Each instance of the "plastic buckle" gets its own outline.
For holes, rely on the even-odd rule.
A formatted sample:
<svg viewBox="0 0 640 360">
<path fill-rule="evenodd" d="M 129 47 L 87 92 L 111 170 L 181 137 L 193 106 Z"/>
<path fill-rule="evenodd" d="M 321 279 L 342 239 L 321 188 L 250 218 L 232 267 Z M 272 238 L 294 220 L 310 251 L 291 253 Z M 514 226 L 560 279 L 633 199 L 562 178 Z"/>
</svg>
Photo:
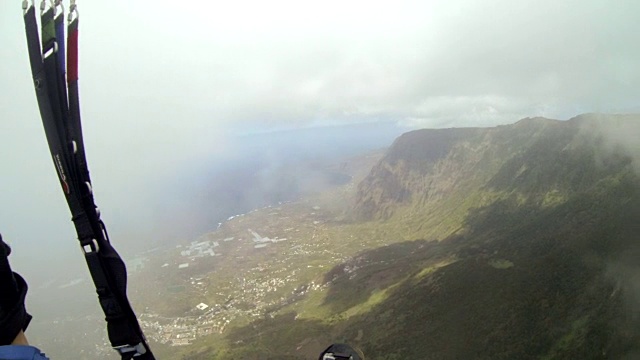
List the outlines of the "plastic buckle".
<svg viewBox="0 0 640 360">
<path fill-rule="evenodd" d="M 328 354 L 324 354 L 323 359 L 324 360 L 348 360 L 353 359 L 353 357 L 348 355 L 343 356 L 339 354 L 329 353 Z"/>
<path fill-rule="evenodd" d="M 96 253 L 100 251 L 100 248 L 96 239 L 92 239 L 89 241 L 81 241 L 81 246 L 85 255 L 93 253 Z"/>
<path fill-rule="evenodd" d="M 134 357 L 145 354 L 147 351 L 143 343 L 142 342 L 136 345 L 125 345 L 117 346 L 113 347 L 121 356 L 130 355 L 133 353 L 132 357 Z"/>
</svg>

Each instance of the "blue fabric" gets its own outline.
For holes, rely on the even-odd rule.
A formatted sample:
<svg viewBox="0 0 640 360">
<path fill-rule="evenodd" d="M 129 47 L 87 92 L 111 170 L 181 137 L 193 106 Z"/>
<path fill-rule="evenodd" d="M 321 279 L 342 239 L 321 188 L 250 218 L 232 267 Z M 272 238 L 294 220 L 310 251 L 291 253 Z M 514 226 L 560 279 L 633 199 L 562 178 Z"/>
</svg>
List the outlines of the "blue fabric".
<svg viewBox="0 0 640 360">
<path fill-rule="evenodd" d="M 55 26 L 56 24 L 56 40 L 58 47 L 57 54 L 57 59 L 59 63 L 59 70 L 63 75 L 65 72 L 65 55 L 66 57 L 65 47 L 64 30 L 65 22 L 60 20 L 56 19 Z"/>
<path fill-rule="evenodd" d="M 9 346 L 0 346 L 0 360 L 50 360 L 40 350 L 32 346 L 16 345 L 11 345 Z"/>
</svg>

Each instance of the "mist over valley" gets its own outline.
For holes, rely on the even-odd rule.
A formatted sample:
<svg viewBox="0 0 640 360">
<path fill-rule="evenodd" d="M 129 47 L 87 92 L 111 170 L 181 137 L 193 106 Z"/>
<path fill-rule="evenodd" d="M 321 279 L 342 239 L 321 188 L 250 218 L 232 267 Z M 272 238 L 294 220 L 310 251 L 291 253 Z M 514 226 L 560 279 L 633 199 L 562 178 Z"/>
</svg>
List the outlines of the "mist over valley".
<svg viewBox="0 0 640 360">
<path fill-rule="evenodd" d="M 380 360 L 392 355 L 402 358 L 591 358 L 628 356 L 638 349 L 633 330 L 638 299 L 631 281 L 639 271 L 631 255 L 638 250 L 636 217 L 640 208 L 637 150 L 624 134 L 637 131 L 638 117 L 594 114 L 563 121 L 529 117 L 514 124 L 490 128 L 429 129 L 406 132 L 394 140 L 389 150 L 380 150 L 378 140 L 341 158 L 334 153 L 293 152 L 281 157 L 275 173 L 265 172 L 264 159 L 275 160 L 248 150 L 247 168 L 229 172 L 228 182 L 217 182 L 225 197 L 213 190 L 209 198 L 238 205 L 212 228 L 173 243 L 162 243 L 130 260 L 130 296 L 156 353 L 167 358 L 262 358 L 267 352 L 282 358 L 313 359 L 325 345 L 343 338 Z M 77 322 L 83 323 L 89 343 L 100 342 L 98 307 L 88 300 L 68 303 L 75 316 L 55 317 L 55 324 L 78 331 Z M 67 346 L 84 346 L 58 337 L 59 345 L 50 342 L 51 334 L 35 332 L 37 339 L 47 345 L 53 355 Z M 73 281 L 58 287 L 66 295 L 91 291 L 91 284 Z M 88 355 L 110 357 L 110 351 L 105 343 L 97 348 L 83 347 Z M 280 147 L 285 142 L 279 133 L 273 138 Z M 257 184 L 263 184 L 264 192 L 255 197 Z M 270 183 L 260 173 L 275 176 Z"/>
<path fill-rule="evenodd" d="M 450 0 L 378 2 L 351 1 L 187 2 L 75 1 L 35 2 L 0 2 L 1 43 L 0 96 L 0 233 L 11 248 L 10 265 L 29 283 L 25 306 L 33 316 L 26 338 L 53 359 L 113 359 L 122 343 L 139 343 L 160 359 L 314 360 L 331 343 L 348 343 L 373 360 L 524 359 L 640 359 L 640 114 L 639 2 L 595 0 Z M 114 316 L 122 309 L 130 326 L 114 332 Z M 127 286 L 121 264 L 110 250 L 111 243 L 126 263 Z M 95 285 L 92 277 L 106 272 L 108 286 Z"/>
</svg>

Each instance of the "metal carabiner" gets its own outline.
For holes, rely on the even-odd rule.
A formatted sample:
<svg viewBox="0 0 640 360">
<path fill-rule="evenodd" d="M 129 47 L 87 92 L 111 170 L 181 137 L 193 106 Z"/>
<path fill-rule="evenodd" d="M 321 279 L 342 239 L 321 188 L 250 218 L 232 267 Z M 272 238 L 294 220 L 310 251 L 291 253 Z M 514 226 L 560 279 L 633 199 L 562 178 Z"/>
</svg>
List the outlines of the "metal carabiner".
<svg viewBox="0 0 640 360">
<path fill-rule="evenodd" d="M 29 1 L 27 0 L 23 0 L 22 4 L 23 14 L 27 14 L 26 13 L 29 7 Z"/>
<path fill-rule="evenodd" d="M 71 22 L 79 17 L 79 13 L 77 9 L 76 0 L 71 0 L 70 3 L 68 18 L 68 23 L 72 23 Z M 73 16 L 75 13 L 75 19 Z"/>
<path fill-rule="evenodd" d="M 58 14 L 64 14 L 64 6 L 62 0 L 51 0 L 51 5 L 53 9 L 54 17 Z M 58 11 L 58 7 L 60 7 L 61 11 L 59 13 Z"/>
<path fill-rule="evenodd" d="M 59 1 L 57 0 L 52 0 L 46 1 L 48 0 L 42 0 L 40 4 L 40 7 L 41 15 L 43 14 L 50 9 L 53 9 L 54 17 L 56 13 L 56 1 Z M 47 7 L 47 3 L 49 3 L 49 8 Z"/>
</svg>

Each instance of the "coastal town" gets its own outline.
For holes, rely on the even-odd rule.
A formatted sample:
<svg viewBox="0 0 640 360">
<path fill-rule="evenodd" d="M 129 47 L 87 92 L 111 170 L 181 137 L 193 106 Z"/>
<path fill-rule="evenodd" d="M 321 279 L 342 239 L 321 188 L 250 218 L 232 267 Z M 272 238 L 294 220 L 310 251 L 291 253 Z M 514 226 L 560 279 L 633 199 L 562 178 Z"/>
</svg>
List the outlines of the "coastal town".
<svg viewBox="0 0 640 360">
<path fill-rule="evenodd" d="M 319 206 L 312 206 L 305 222 L 295 227 L 288 226 L 288 217 L 280 214 L 280 208 L 264 209 L 275 220 L 257 230 L 248 227 L 250 220 L 243 222 L 244 214 L 231 217 L 224 226 L 185 245 L 178 245 L 175 250 L 178 260 L 173 261 L 177 266 L 165 262 L 161 267 L 173 271 L 190 271 L 201 261 L 234 262 L 263 259 L 251 267 L 235 267 L 233 275 L 223 274 L 228 280 L 223 287 L 214 285 L 222 275 L 215 273 L 194 273 L 185 279 L 187 290 L 200 295 L 201 299 L 197 299 L 198 303 L 182 316 L 176 317 L 161 316 L 149 309 L 140 316 L 140 323 L 148 337 L 154 341 L 172 346 L 184 346 L 192 344 L 198 338 L 212 334 L 223 334 L 231 324 L 244 324 L 256 319 L 274 315 L 276 311 L 313 291 L 324 291 L 328 284 L 310 279 L 309 273 L 315 273 L 327 265 L 315 262 L 309 263 L 298 259 L 320 259 L 327 256 L 332 260 L 327 263 L 334 263 L 345 260 L 342 256 L 326 249 L 317 239 L 317 229 L 323 222 Z M 270 246 L 279 256 L 260 256 L 261 252 L 268 251 Z M 213 298 L 223 299 L 212 304 L 208 299 Z"/>
</svg>

